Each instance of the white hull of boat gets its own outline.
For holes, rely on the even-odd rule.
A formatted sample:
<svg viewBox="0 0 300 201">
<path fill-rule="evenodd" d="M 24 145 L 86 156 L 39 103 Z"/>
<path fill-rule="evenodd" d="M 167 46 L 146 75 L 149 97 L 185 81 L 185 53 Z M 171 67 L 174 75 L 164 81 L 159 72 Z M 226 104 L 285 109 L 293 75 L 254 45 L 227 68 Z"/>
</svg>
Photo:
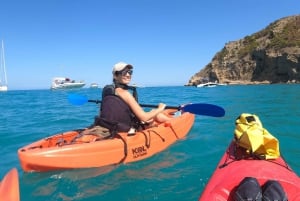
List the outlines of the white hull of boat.
<svg viewBox="0 0 300 201">
<path fill-rule="evenodd" d="M 225 86 L 226 84 L 215 83 L 213 82 L 207 82 L 209 83 L 198 84 L 197 87 L 212 87 L 221 86 Z"/>
<path fill-rule="evenodd" d="M 90 88 L 99 88 L 98 84 L 96 83 L 92 83 L 90 86 Z"/>
<path fill-rule="evenodd" d="M 8 87 L 6 86 L 0 86 L 0 92 L 8 91 Z"/>
<path fill-rule="evenodd" d="M 70 89 L 77 88 L 81 88 L 85 86 L 85 83 L 67 83 L 63 84 L 58 84 L 60 85 L 51 86 L 51 89 Z"/>
<path fill-rule="evenodd" d="M 54 90 L 59 89 L 76 89 L 81 88 L 85 86 L 85 83 L 81 81 L 79 82 L 73 81 L 75 80 L 70 80 L 69 78 L 59 77 L 55 77 L 57 78 L 53 78 L 52 84 L 50 89 Z"/>
</svg>

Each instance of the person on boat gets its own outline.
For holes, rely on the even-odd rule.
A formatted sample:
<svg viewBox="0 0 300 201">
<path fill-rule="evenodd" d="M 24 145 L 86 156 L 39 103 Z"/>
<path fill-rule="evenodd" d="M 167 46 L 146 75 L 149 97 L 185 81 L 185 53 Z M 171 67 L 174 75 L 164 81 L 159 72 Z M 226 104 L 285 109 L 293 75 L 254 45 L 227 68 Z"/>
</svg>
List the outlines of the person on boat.
<svg viewBox="0 0 300 201">
<path fill-rule="evenodd" d="M 137 95 L 136 88 L 129 85 L 132 77 L 133 71 L 133 66 L 129 64 L 123 62 L 119 62 L 114 65 L 112 73 L 113 75 L 113 85 L 107 85 L 103 88 L 102 95 L 102 102 L 100 112 L 100 120 L 111 123 L 114 122 L 117 124 L 117 132 L 134 132 L 133 129 L 138 130 L 146 127 L 142 125 L 153 126 L 154 122 L 164 122 L 172 119 L 163 113 L 166 106 L 164 103 L 159 103 L 157 108 L 147 112 L 139 105 Z"/>
</svg>

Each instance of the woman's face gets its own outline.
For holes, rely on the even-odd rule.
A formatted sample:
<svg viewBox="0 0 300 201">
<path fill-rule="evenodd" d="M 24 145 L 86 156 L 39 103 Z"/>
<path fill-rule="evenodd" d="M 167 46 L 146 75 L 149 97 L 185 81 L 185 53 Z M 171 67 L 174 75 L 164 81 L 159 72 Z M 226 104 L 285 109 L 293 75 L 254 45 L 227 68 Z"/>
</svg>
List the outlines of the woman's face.
<svg viewBox="0 0 300 201">
<path fill-rule="evenodd" d="M 132 69 L 126 68 L 125 69 L 121 71 L 117 71 L 115 75 L 114 75 L 116 80 L 120 83 L 123 84 L 129 84 L 131 80 L 132 73 L 133 73 Z"/>
</svg>

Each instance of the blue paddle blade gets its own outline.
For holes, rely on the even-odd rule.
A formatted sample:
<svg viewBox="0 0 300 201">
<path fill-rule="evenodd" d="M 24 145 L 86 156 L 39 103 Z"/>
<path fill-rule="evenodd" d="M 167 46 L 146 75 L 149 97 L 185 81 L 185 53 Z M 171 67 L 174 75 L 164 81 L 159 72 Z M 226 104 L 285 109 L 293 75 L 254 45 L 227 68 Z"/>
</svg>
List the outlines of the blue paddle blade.
<svg viewBox="0 0 300 201">
<path fill-rule="evenodd" d="M 225 115 L 225 111 L 222 107 L 215 105 L 203 103 L 194 103 L 192 104 L 188 104 L 181 107 L 181 110 L 185 112 L 188 112 L 199 115 L 203 115 L 215 117 L 222 117 Z"/>
<path fill-rule="evenodd" d="M 82 105 L 88 102 L 88 101 L 87 97 L 80 95 L 73 94 L 69 94 L 68 96 L 68 100 L 71 104 L 76 105 Z"/>
</svg>

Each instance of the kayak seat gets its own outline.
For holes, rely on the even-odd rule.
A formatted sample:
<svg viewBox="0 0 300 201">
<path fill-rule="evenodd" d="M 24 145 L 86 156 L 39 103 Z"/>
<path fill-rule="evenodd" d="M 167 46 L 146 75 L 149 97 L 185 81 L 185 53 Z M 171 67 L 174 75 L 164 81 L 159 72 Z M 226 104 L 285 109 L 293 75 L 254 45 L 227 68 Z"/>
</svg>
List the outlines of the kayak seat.
<svg viewBox="0 0 300 201">
<path fill-rule="evenodd" d="M 99 126 L 92 126 L 90 127 L 85 129 L 78 133 L 78 135 L 74 137 L 70 144 L 75 143 L 86 143 L 98 141 L 110 138 L 111 137 L 111 133 L 110 133 L 109 129 Z"/>
<path fill-rule="evenodd" d="M 118 122 L 113 122 L 101 117 L 97 116 L 95 118 L 94 124 L 91 126 L 94 127 L 99 126 L 103 128 L 108 129 L 108 130 L 110 134 L 110 136 L 106 136 L 106 138 L 114 138 L 118 131 Z"/>
</svg>

